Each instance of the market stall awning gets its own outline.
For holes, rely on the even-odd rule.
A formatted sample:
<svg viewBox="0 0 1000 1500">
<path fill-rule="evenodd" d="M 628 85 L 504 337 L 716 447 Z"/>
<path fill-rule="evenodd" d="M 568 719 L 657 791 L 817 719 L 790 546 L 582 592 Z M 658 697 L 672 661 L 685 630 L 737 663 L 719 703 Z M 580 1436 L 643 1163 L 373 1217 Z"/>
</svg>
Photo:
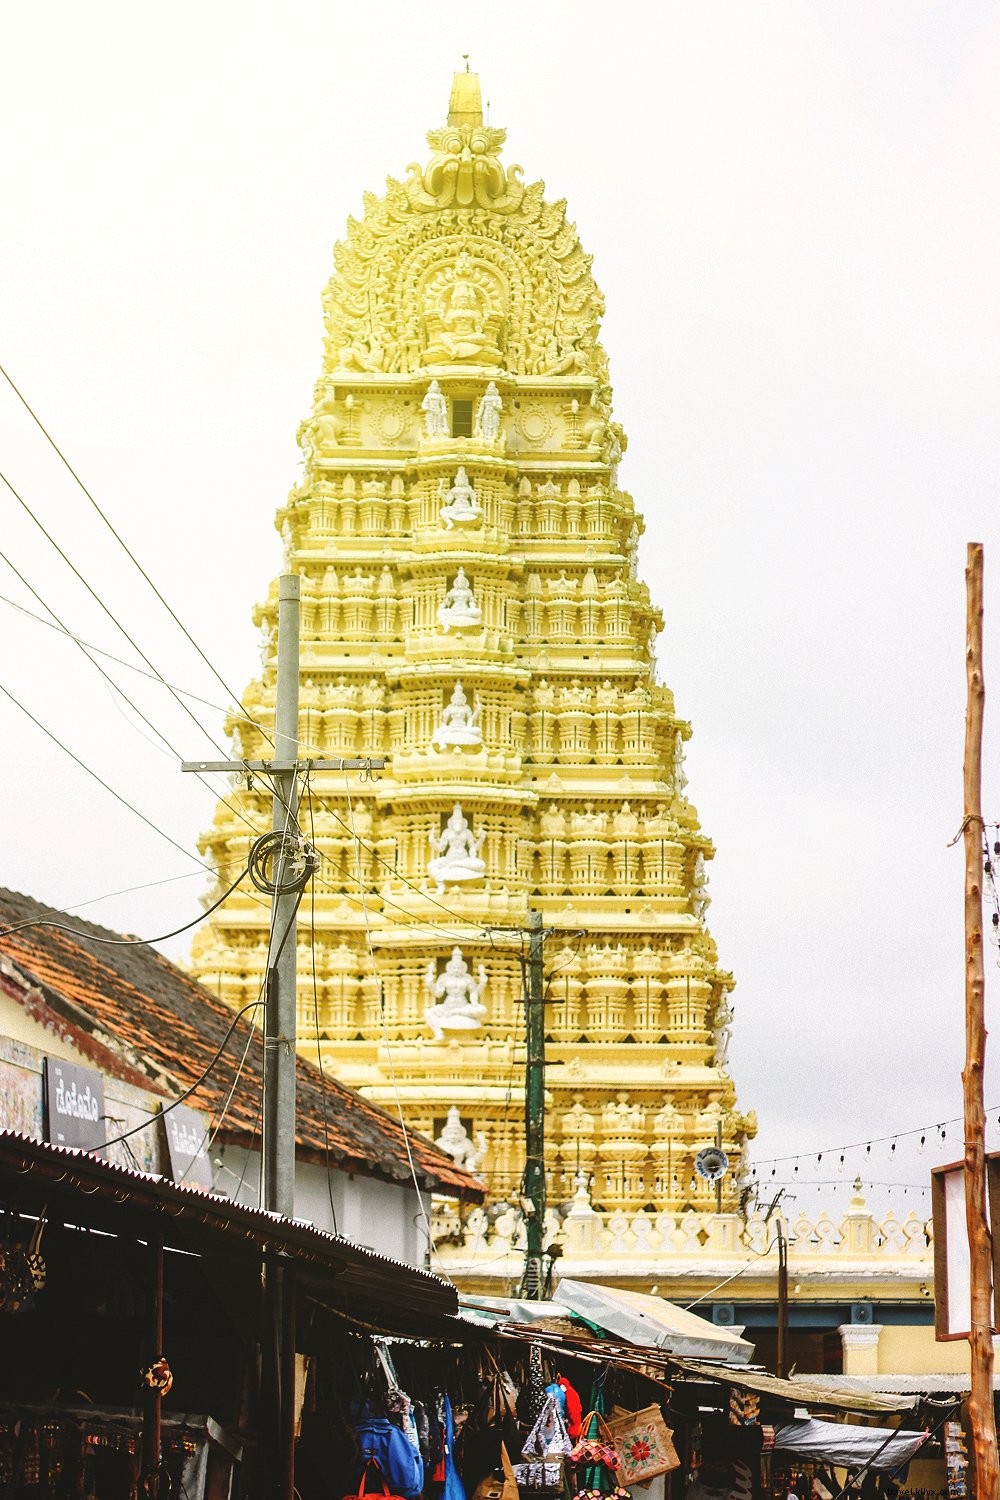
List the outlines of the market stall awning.
<svg viewBox="0 0 1000 1500">
<path fill-rule="evenodd" d="M 327 1304 L 377 1324 L 382 1331 L 420 1332 L 423 1320 L 452 1318 L 458 1311 L 457 1289 L 438 1277 L 299 1220 L 293 1220 L 151 1174 L 123 1168 L 84 1151 L 62 1147 L 11 1132 L 0 1132 L 0 1208 L 11 1204 L 22 1214 L 41 1213 L 86 1228 L 145 1240 L 155 1230 L 163 1234 L 166 1246 L 201 1253 L 205 1251 L 243 1261 L 266 1254 L 294 1262 Z"/>
<path fill-rule="evenodd" d="M 918 1399 L 914 1394 L 905 1393 L 893 1394 L 871 1391 L 833 1389 L 818 1382 L 814 1384 L 804 1377 L 788 1380 L 759 1371 L 730 1368 L 690 1359 L 678 1359 L 670 1362 L 681 1374 L 697 1379 L 730 1386 L 787 1403 L 793 1407 L 813 1407 L 826 1411 L 839 1411 L 863 1414 L 886 1414 L 912 1410 Z"/>
<path fill-rule="evenodd" d="M 576 1281 L 563 1278 L 556 1289 L 557 1300 L 579 1315 L 613 1335 L 641 1348 L 652 1348 L 692 1358 L 718 1359 L 733 1365 L 745 1365 L 752 1357 L 754 1345 L 740 1337 L 741 1332 L 716 1326 L 706 1319 L 656 1296 L 596 1283 Z"/>
<path fill-rule="evenodd" d="M 809 1418 L 805 1420 L 797 1420 L 777 1427 L 775 1433 L 775 1450 L 793 1454 L 803 1459 L 822 1461 L 849 1468 L 868 1467 L 872 1469 L 894 1471 L 910 1460 L 930 1435 L 929 1431 L 901 1432 L 881 1427 L 868 1427 Z"/>
</svg>

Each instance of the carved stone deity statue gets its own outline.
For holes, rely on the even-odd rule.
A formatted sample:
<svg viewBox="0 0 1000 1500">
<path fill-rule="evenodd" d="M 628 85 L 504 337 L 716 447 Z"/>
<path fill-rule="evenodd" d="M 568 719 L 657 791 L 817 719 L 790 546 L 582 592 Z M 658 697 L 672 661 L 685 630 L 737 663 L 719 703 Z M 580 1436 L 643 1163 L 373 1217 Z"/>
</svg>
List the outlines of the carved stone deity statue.
<svg viewBox="0 0 1000 1500">
<path fill-rule="evenodd" d="M 500 418 L 502 410 L 502 401 L 495 382 L 490 381 L 477 409 L 475 424 L 476 433 L 486 441 L 495 443 L 500 435 Z"/>
<path fill-rule="evenodd" d="M 482 611 L 476 600 L 471 584 L 463 568 L 459 567 L 456 577 L 446 593 L 437 613 L 440 624 L 447 630 L 478 626 L 482 621 Z"/>
<path fill-rule="evenodd" d="M 708 876 L 703 853 L 699 850 L 695 861 L 693 879 L 692 904 L 694 915 L 701 920 L 711 903 L 711 898 L 708 888 Z"/>
<path fill-rule="evenodd" d="M 446 1123 L 440 1135 L 435 1141 L 435 1145 L 449 1155 L 459 1167 L 471 1173 L 475 1173 L 485 1157 L 487 1145 L 486 1135 L 482 1132 L 478 1132 L 474 1143 L 461 1121 L 458 1106 L 451 1106 L 448 1112 Z"/>
<path fill-rule="evenodd" d="M 470 706 L 461 682 L 456 682 L 450 701 L 443 709 L 440 721 L 432 737 L 431 745 L 441 751 L 454 747 L 481 746 L 482 734 L 478 722 L 481 709 L 478 703 L 474 709 Z"/>
<path fill-rule="evenodd" d="M 460 803 L 456 802 L 444 829 L 437 835 L 431 831 L 430 842 L 435 857 L 429 861 L 428 872 L 436 880 L 440 894 L 448 883 L 463 883 L 481 880 L 485 874 L 485 864 L 479 855 L 485 836 L 484 830 L 474 835 L 465 817 Z"/>
<path fill-rule="evenodd" d="M 457 523 L 478 522 L 482 516 L 482 508 L 478 500 L 475 490 L 469 481 L 464 466 L 460 466 L 450 491 L 445 489 L 445 480 L 441 481 L 439 490 L 442 500 L 441 517 L 446 527 L 450 529 Z"/>
<path fill-rule="evenodd" d="M 425 310 L 430 339 L 424 351 L 425 364 L 436 365 L 457 362 L 496 366 L 500 363 L 501 354 L 487 326 L 490 321 L 490 309 L 484 288 L 477 285 L 475 264 L 464 250 L 455 263 L 453 279 L 437 293 L 432 293 L 432 305 Z"/>
<path fill-rule="evenodd" d="M 688 783 L 688 779 L 684 767 L 685 757 L 683 736 L 678 729 L 674 736 L 673 770 L 674 791 L 677 796 L 682 796 Z"/>
<path fill-rule="evenodd" d="M 713 1039 L 715 1050 L 715 1065 L 723 1069 L 727 1066 L 733 1016 L 726 994 L 721 994 L 716 1004 L 713 1017 Z"/>
<path fill-rule="evenodd" d="M 447 400 L 441 391 L 438 381 L 432 380 L 421 403 L 421 408 L 424 414 L 425 435 L 430 438 L 449 437 L 449 417 Z"/>
<path fill-rule="evenodd" d="M 443 972 L 439 977 L 433 960 L 429 961 L 425 977 L 426 986 L 433 999 L 439 1002 L 425 1010 L 425 1021 L 432 1031 L 435 1042 L 442 1040 L 445 1031 L 478 1029 L 487 1010 L 480 1000 L 488 979 L 483 965 L 479 965 L 478 980 L 472 978 L 460 948 L 455 946 Z"/>
</svg>

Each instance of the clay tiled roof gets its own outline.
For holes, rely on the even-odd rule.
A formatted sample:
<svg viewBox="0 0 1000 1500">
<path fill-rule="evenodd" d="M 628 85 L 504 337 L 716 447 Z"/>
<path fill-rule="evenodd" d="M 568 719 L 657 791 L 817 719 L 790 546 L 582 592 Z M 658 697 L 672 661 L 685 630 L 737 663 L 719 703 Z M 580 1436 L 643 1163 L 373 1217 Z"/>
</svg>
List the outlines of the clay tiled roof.
<svg viewBox="0 0 1000 1500">
<path fill-rule="evenodd" d="M 73 934 L 38 925 L 0 937 L 0 959 L 38 993 L 26 1002 L 37 1018 L 73 1040 L 104 1071 L 173 1098 L 188 1088 L 210 1064 L 235 1018 L 222 1002 L 149 945 L 112 946 L 88 941 L 88 936 L 121 937 L 74 915 L 62 916 L 29 897 L 0 889 L 0 931 L 48 917 L 73 929 Z M 328 1076 L 300 1055 L 297 1064 L 297 1136 L 300 1158 L 324 1162 L 327 1130 L 331 1162 L 340 1169 L 402 1182 L 410 1175 L 403 1132 L 395 1117 Z M 219 1137 L 245 1143 L 258 1132 L 262 1051 L 259 1034 L 246 1018 L 238 1020 L 217 1064 L 189 1100 L 191 1106 L 218 1117 L 230 1093 L 245 1050 L 246 1058 Z M 409 1132 L 417 1178 L 423 1188 L 474 1199 L 482 1198 L 482 1185 L 424 1137 Z"/>
</svg>

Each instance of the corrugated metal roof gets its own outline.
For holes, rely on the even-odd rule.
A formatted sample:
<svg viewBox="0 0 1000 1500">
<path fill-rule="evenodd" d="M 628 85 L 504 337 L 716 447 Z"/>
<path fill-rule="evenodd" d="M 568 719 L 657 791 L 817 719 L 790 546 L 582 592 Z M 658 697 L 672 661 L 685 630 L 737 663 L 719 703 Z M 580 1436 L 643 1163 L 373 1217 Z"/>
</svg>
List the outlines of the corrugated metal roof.
<svg viewBox="0 0 1000 1500">
<path fill-rule="evenodd" d="M 774 1398 L 790 1404 L 826 1410 L 862 1413 L 885 1413 L 911 1410 L 917 1403 L 913 1396 L 884 1394 L 872 1391 L 844 1391 L 834 1390 L 822 1383 L 822 1377 L 787 1380 L 760 1371 L 728 1366 L 721 1366 L 688 1359 L 671 1360 L 672 1367 L 692 1377 Z"/>
<path fill-rule="evenodd" d="M 218 1246 L 238 1255 L 266 1252 L 286 1257 L 321 1274 L 328 1291 L 347 1306 L 374 1303 L 387 1310 L 389 1324 L 410 1323 L 414 1315 L 455 1316 L 459 1305 L 455 1287 L 429 1272 L 402 1263 L 319 1228 L 160 1177 L 121 1167 L 86 1152 L 37 1141 L 14 1132 L 0 1132 L 0 1194 L 9 1194 L 21 1213 L 30 1211 L 31 1200 L 47 1205 L 49 1214 L 76 1215 L 84 1228 L 103 1228 L 114 1233 L 150 1231 L 154 1224 L 163 1232 L 166 1243 L 189 1249 L 187 1226 L 220 1238 Z"/>
<path fill-rule="evenodd" d="M 140 1075 L 145 1086 L 158 1093 L 183 1092 L 207 1068 L 235 1017 L 225 1004 L 149 945 L 112 946 L 87 942 L 87 936 L 121 937 L 74 915 L 62 916 L 29 897 L 0 889 L 0 929 L 49 918 L 66 922 L 79 936 L 36 925 L 0 937 L 0 948 L 29 984 L 38 988 L 56 1023 L 75 1027 L 100 1049 L 94 1064 L 134 1083 Z M 297 1060 L 297 1143 L 300 1156 L 320 1163 L 326 1159 L 327 1141 L 332 1162 L 340 1169 L 399 1182 L 411 1175 L 400 1122 L 383 1109 L 330 1077 L 300 1055 Z M 244 1143 L 256 1135 L 261 1083 L 262 1048 L 246 1044 L 258 1034 L 248 1018 L 238 1020 L 220 1060 L 192 1097 L 194 1107 L 219 1114 L 233 1086 L 246 1047 L 240 1082 L 228 1107 L 221 1138 Z M 410 1140 L 418 1181 L 426 1189 L 477 1201 L 483 1199 L 483 1185 L 425 1138 L 410 1131 Z"/>
</svg>

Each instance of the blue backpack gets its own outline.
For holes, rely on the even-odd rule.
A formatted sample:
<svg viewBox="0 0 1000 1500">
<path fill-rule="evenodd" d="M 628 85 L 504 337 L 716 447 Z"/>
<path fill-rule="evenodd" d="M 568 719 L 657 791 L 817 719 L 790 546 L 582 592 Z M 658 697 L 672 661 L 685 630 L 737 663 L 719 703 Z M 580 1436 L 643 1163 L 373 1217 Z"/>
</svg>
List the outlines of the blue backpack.
<svg viewBox="0 0 1000 1500">
<path fill-rule="evenodd" d="M 367 1466 L 373 1459 L 377 1462 L 391 1490 L 406 1500 L 416 1500 L 421 1495 L 424 1484 L 424 1467 L 421 1455 L 412 1445 L 404 1432 L 387 1418 L 364 1415 L 357 1420 L 356 1429 L 363 1465 Z"/>
</svg>

